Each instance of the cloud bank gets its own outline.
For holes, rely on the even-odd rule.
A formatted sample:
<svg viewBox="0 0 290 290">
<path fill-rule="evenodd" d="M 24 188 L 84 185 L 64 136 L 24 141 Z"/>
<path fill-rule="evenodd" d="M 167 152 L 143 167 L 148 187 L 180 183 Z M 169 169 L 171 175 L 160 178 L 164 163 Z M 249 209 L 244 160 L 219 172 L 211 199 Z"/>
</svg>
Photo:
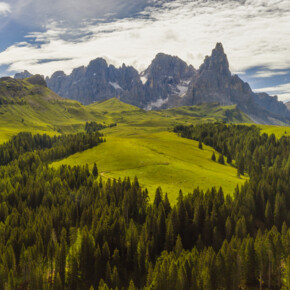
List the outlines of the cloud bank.
<svg viewBox="0 0 290 290">
<path fill-rule="evenodd" d="M 216 42 L 222 42 L 229 59 L 232 72 L 243 72 L 252 67 L 263 67 L 267 69 L 256 76 L 268 78 L 276 74 L 281 70 L 290 68 L 290 9 L 289 0 L 223 0 L 219 1 L 207 0 L 175 0 L 169 1 L 153 0 L 149 1 L 123 0 L 95 0 L 52 1 L 53 3 L 42 0 L 17 0 L 12 14 L 15 19 L 21 18 L 24 23 L 45 23 L 45 31 L 31 33 L 26 36 L 26 40 L 9 47 L 4 52 L 0 53 L 0 65 L 7 65 L 10 72 L 20 71 L 27 69 L 34 73 L 49 75 L 58 70 L 64 70 L 67 74 L 75 67 L 88 64 L 89 60 L 99 57 L 104 57 L 111 63 L 117 65 L 124 63 L 135 66 L 140 71 L 147 67 L 156 54 L 160 52 L 177 55 L 197 68 L 202 62 L 205 55 L 210 53 Z M 36 19 L 28 20 L 32 13 L 38 15 Z"/>
</svg>

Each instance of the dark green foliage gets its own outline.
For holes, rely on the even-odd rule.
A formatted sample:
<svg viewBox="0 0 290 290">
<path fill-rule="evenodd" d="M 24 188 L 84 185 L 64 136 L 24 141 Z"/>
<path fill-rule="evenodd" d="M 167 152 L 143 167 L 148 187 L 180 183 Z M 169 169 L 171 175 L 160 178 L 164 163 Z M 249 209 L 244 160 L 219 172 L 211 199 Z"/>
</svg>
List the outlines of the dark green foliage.
<svg viewBox="0 0 290 290">
<path fill-rule="evenodd" d="M 199 149 L 203 149 L 202 142 L 200 140 L 198 146 Z"/>
<path fill-rule="evenodd" d="M 96 164 L 95 162 L 93 168 L 92 173 L 94 177 L 97 177 L 98 175 L 98 169 Z"/>
<path fill-rule="evenodd" d="M 227 155 L 227 163 L 231 164 L 232 162 L 231 154 L 229 152 Z"/>
<path fill-rule="evenodd" d="M 108 126 L 104 124 L 100 124 L 93 121 L 91 122 L 86 122 L 85 127 L 86 134 L 87 133 L 92 133 L 106 128 L 111 127 L 109 128 L 114 127 L 118 125 L 116 123 L 112 123 L 109 125 Z"/>
<path fill-rule="evenodd" d="M 22 152 L 5 166 L 0 166 L 0 288 L 23 289 L 129 289 L 224 289 L 256 289 L 260 288 L 281 289 L 289 286 L 290 266 L 289 257 L 290 225 L 290 179 L 289 139 L 284 137 L 279 140 L 271 137 L 250 135 L 250 145 L 239 147 L 239 152 L 245 161 L 245 167 L 252 177 L 241 188 L 237 188 L 233 198 L 224 195 L 222 189 L 213 188 L 204 192 L 198 188 L 185 196 L 180 190 L 176 205 L 170 205 L 167 195 L 158 187 L 153 203 L 148 203 L 148 192 L 141 188 L 136 177 L 131 183 L 130 178 L 103 181 L 97 178 L 96 170 L 90 171 L 87 166 L 60 166 L 57 170 L 47 165 L 48 161 L 58 158 L 58 154 L 47 153 L 54 148 L 60 148 L 62 142 L 45 149 L 41 147 L 34 152 Z M 221 146 L 220 153 L 231 152 L 235 156 L 230 136 L 226 147 Z M 242 141 L 247 139 L 248 132 L 256 132 L 252 128 L 243 130 Z M 254 153 L 253 164 L 248 161 L 248 151 Z M 82 137 L 87 145 L 92 138 L 83 133 Z M 82 143 L 72 151 L 84 148 Z M 71 136 L 71 141 L 81 138 Z"/>
<path fill-rule="evenodd" d="M 225 164 L 224 157 L 224 156 L 220 154 L 218 159 L 218 163 L 222 164 L 223 166 Z"/>
<path fill-rule="evenodd" d="M 50 162 L 54 160 L 61 159 L 66 157 L 77 152 L 80 152 L 93 147 L 104 141 L 101 137 L 103 136 L 101 133 L 97 132 L 87 134 L 81 133 L 68 135 L 64 135 L 51 137 L 45 134 L 41 135 L 37 134 L 33 136 L 31 133 L 21 132 L 16 136 L 12 138 L 9 142 L 0 145 L 0 165 L 6 165 L 12 161 L 18 158 L 25 153 L 32 152 L 37 150 L 37 154 L 43 162 Z"/>
<path fill-rule="evenodd" d="M 210 124 L 194 125 L 189 126 L 179 125 L 174 128 L 174 132 L 178 133 L 183 137 L 192 139 L 203 142 L 205 144 L 212 147 L 227 158 L 227 162 L 230 163 L 234 160 L 239 175 L 243 175 L 246 171 L 250 177 L 257 177 L 254 175 L 262 173 L 263 167 L 270 167 L 274 165 L 276 160 L 277 165 L 281 163 L 282 159 L 289 155 L 290 137 L 283 136 L 280 140 L 276 140 L 274 135 L 269 136 L 265 134 L 260 135 L 259 128 L 255 126 L 235 125 L 231 125 L 220 123 L 208 123 Z M 278 156 L 285 156 L 282 158 L 275 158 Z"/>
<path fill-rule="evenodd" d="M 212 161 L 216 161 L 216 157 L 214 151 L 211 158 Z"/>
</svg>

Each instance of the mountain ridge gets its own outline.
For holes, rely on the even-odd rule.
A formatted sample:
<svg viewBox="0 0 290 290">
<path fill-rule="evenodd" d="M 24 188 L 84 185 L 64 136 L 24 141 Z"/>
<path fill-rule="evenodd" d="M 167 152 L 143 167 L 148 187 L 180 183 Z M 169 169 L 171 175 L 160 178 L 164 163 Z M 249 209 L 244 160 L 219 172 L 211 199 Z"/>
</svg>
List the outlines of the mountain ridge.
<svg viewBox="0 0 290 290">
<path fill-rule="evenodd" d="M 277 97 L 273 97 L 265 93 L 255 93 L 251 90 L 250 86 L 236 75 L 231 74 L 227 56 L 221 43 L 217 43 L 210 56 L 206 56 L 202 65 L 197 69 L 188 64 L 178 57 L 162 53 L 158 53 L 146 70 L 140 73 L 133 67 L 124 64 L 118 68 L 112 65 L 108 65 L 104 59 L 100 58 L 91 61 L 87 67 L 83 66 L 73 70 L 71 74 L 67 75 L 62 71 L 55 72 L 51 77 L 46 78 L 48 87 L 63 97 L 79 101 L 84 104 L 88 104 L 105 99 L 116 97 L 124 102 L 147 110 L 156 109 L 163 109 L 181 106 L 195 105 L 207 102 L 217 102 L 221 105 L 228 105 L 237 104 L 238 108 L 250 116 L 254 122 L 265 124 L 290 124 L 290 113 L 285 104 L 278 101 Z M 26 71 L 22 75 L 30 74 Z M 16 77 L 22 76 L 19 73 Z"/>
</svg>

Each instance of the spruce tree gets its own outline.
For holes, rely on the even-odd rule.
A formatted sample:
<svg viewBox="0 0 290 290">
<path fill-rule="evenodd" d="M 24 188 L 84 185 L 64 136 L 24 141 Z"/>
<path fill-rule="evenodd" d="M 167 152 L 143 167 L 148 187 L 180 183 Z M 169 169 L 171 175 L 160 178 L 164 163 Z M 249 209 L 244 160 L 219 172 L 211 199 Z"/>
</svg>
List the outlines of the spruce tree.
<svg viewBox="0 0 290 290">
<path fill-rule="evenodd" d="M 96 164 L 95 162 L 93 168 L 92 173 L 94 177 L 97 177 L 98 175 L 98 169 Z"/>
<path fill-rule="evenodd" d="M 198 147 L 199 149 L 203 149 L 203 146 L 201 141 L 199 141 Z"/>
<path fill-rule="evenodd" d="M 224 156 L 223 155 L 219 155 L 218 162 L 219 163 L 223 165 L 225 164 L 224 160 Z"/>
<path fill-rule="evenodd" d="M 232 159 L 230 153 L 228 153 L 227 158 L 227 163 L 231 164 L 232 163 Z"/>
<path fill-rule="evenodd" d="M 176 240 L 175 249 L 174 248 L 175 252 L 176 257 L 179 257 L 183 249 L 183 247 L 180 235 L 178 235 Z"/>
<path fill-rule="evenodd" d="M 211 158 L 212 161 L 216 161 L 216 157 L 214 151 Z"/>
</svg>

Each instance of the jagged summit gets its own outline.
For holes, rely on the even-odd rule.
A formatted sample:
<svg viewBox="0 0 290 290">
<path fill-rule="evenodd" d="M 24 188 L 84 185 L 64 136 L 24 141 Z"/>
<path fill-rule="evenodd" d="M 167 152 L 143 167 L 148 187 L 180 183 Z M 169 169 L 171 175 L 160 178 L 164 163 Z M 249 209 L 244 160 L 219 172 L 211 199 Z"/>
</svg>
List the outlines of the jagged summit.
<svg viewBox="0 0 290 290">
<path fill-rule="evenodd" d="M 31 77 L 32 75 L 29 71 L 25 70 L 24 71 L 24 72 L 18 73 L 17 72 L 14 76 L 15 79 L 23 79 Z"/>
<path fill-rule="evenodd" d="M 229 69 L 229 63 L 227 57 L 227 56 L 224 51 L 223 46 L 221 43 L 217 43 L 215 48 L 212 51 L 212 52 L 211 56 L 206 56 L 204 62 L 200 67 L 199 71 L 210 70 L 214 72 L 214 73 L 221 74 L 225 76 L 230 77 L 231 73 Z"/>
<path fill-rule="evenodd" d="M 173 81 L 178 82 L 183 79 L 192 78 L 195 72 L 194 68 L 190 65 L 189 65 L 178 57 L 169 55 L 162 53 L 158 53 L 151 63 L 149 67 L 143 72 L 143 75 L 146 75 L 152 79 L 159 80 L 166 78 L 172 79 Z"/>
</svg>

